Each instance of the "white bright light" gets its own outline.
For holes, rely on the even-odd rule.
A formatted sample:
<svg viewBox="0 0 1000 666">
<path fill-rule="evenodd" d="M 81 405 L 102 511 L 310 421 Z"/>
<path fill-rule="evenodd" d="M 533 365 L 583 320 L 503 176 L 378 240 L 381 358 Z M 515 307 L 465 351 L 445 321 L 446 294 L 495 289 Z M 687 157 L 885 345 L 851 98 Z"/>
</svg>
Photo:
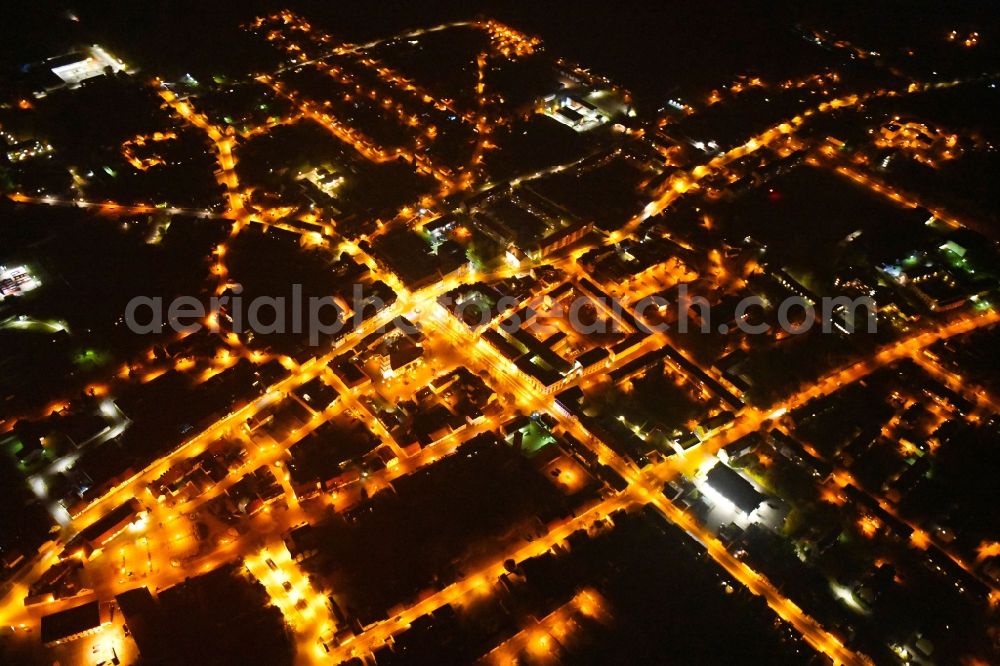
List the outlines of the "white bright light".
<svg viewBox="0 0 1000 666">
<path fill-rule="evenodd" d="M 715 508 L 737 516 L 744 516 L 743 512 L 738 509 L 731 501 L 706 483 L 700 487 L 701 493 L 714 504 Z"/>
</svg>

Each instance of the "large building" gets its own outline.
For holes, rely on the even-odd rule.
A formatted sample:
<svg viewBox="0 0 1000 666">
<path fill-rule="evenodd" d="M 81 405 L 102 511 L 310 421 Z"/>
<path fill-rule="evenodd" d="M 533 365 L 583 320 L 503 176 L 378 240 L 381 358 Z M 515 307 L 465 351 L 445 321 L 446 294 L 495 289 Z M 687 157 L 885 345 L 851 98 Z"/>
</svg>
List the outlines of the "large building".
<svg viewBox="0 0 1000 666">
<path fill-rule="evenodd" d="M 125 66 L 122 61 L 113 57 L 98 45 L 93 45 L 84 53 L 72 53 L 49 60 L 46 64 L 57 77 L 62 80 L 64 84 L 71 86 L 77 85 L 86 80 L 103 74 L 109 68 L 114 72 L 125 71 Z"/>
<path fill-rule="evenodd" d="M 563 94 L 558 95 L 552 94 L 543 98 L 542 113 L 567 126 L 578 132 L 588 131 L 608 122 L 609 118 L 606 114 L 582 98 Z"/>
<path fill-rule="evenodd" d="M 111 623 L 110 605 L 106 604 L 101 604 L 96 600 L 80 606 L 42 617 L 41 622 L 41 641 L 47 648 L 70 642 L 101 631 Z"/>
<path fill-rule="evenodd" d="M 80 554 L 86 558 L 105 545 L 127 527 L 141 518 L 143 507 L 137 499 L 134 498 L 119 506 L 80 532 L 65 548 L 62 557 L 63 559 Z"/>
<path fill-rule="evenodd" d="M 8 267 L 0 266 L 0 301 L 9 296 L 15 296 L 34 289 L 39 285 L 38 281 L 32 275 L 25 266 Z"/>
<path fill-rule="evenodd" d="M 765 497 L 755 489 L 752 484 L 731 468 L 722 463 L 718 463 L 707 473 L 707 486 L 717 493 L 720 498 L 725 500 L 732 504 L 738 512 L 748 516 L 758 509 Z"/>
</svg>

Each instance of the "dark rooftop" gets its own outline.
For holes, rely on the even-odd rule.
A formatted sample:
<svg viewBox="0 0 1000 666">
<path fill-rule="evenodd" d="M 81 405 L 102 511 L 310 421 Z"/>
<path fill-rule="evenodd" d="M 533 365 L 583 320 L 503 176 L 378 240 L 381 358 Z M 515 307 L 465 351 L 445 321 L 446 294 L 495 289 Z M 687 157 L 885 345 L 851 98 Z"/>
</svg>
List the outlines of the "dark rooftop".
<svg viewBox="0 0 1000 666">
<path fill-rule="evenodd" d="M 739 509 L 747 514 L 753 513 L 765 498 L 751 484 L 734 470 L 722 463 L 717 463 L 708 473 L 707 478 L 709 485 L 729 500 Z"/>
<path fill-rule="evenodd" d="M 96 600 L 86 604 L 42 617 L 41 622 L 41 639 L 43 644 L 50 644 L 89 630 L 95 629 L 101 625 L 99 604 Z"/>
</svg>

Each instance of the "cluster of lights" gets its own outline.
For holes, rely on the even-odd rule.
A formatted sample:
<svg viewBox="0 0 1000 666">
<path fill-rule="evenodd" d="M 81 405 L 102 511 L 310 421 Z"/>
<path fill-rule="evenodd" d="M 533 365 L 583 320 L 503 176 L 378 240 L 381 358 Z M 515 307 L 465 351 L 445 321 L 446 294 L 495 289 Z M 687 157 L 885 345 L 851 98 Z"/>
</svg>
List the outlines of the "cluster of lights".
<svg viewBox="0 0 1000 666">
<path fill-rule="evenodd" d="M 29 142 L 25 145 L 11 150 L 7 152 L 7 158 L 12 162 L 22 162 L 37 157 L 51 154 L 55 150 L 50 143 L 36 140 Z"/>
<path fill-rule="evenodd" d="M 897 117 L 893 122 L 882 127 L 875 139 L 875 146 L 886 149 L 898 149 L 915 160 L 936 169 L 942 162 L 955 159 L 962 154 L 958 144 L 958 135 L 950 134 L 939 129 L 932 129 L 925 124 L 911 121 L 903 122 Z"/>
<path fill-rule="evenodd" d="M 482 24 L 490 36 L 495 49 L 506 57 L 511 58 L 519 58 L 533 54 L 540 44 L 540 40 L 534 37 L 530 37 L 503 24 L 495 21 L 489 20 Z"/>
<path fill-rule="evenodd" d="M 955 30 L 951 30 L 946 37 L 948 42 L 963 44 L 962 45 L 967 48 L 972 48 L 978 45 L 980 36 L 978 32 L 974 31 L 968 33 L 964 35 Z"/>
<path fill-rule="evenodd" d="M 166 132 L 156 132 L 150 135 L 140 135 L 124 142 L 121 149 L 123 157 L 138 170 L 145 171 L 154 166 L 165 164 L 163 160 L 155 155 L 141 158 L 136 153 L 136 147 L 144 147 L 149 143 L 162 142 L 178 138 L 174 132 L 168 131 Z"/>
</svg>

